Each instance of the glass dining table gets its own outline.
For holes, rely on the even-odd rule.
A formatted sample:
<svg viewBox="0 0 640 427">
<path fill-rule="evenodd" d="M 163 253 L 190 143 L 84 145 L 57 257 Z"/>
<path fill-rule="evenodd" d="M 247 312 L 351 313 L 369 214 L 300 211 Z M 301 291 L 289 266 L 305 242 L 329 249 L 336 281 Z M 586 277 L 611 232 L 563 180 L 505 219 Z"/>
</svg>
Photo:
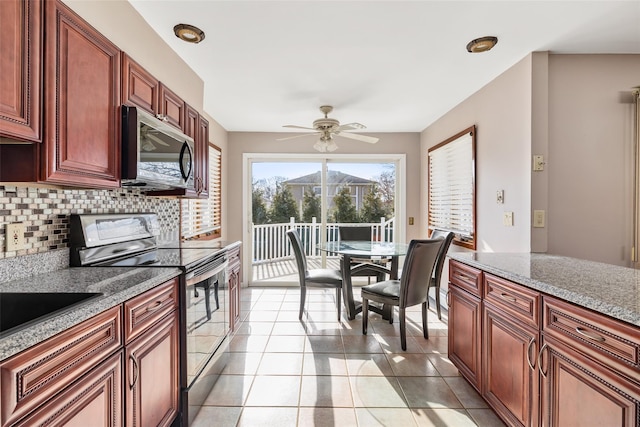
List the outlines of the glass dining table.
<svg viewBox="0 0 640 427">
<path fill-rule="evenodd" d="M 362 311 L 362 303 L 354 300 L 353 289 L 352 276 L 355 272 L 367 269 L 371 269 L 388 274 L 390 279 L 398 279 L 398 260 L 400 256 L 404 256 L 407 252 L 408 244 L 401 243 L 370 241 L 330 241 L 316 245 L 317 248 L 330 254 L 338 254 L 341 258 L 340 262 L 343 279 L 343 299 L 347 314 L 348 319 L 353 320 L 357 314 Z M 377 257 L 391 259 L 390 268 L 385 266 L 372 260 L 371 262 L 360 262 L 356 265 L 352 267 L 352 259 L 365 260 L 371 259 Z M 373 308 L 372 309 L 384 315 L 386 314 Z"/>
</svg>

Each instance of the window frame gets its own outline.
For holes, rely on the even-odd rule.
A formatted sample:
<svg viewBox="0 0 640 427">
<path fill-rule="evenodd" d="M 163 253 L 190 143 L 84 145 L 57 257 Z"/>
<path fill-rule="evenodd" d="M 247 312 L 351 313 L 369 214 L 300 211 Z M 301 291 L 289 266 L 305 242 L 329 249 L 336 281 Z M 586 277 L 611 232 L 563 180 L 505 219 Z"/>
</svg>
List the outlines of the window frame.
<svg viewBox="0 0 640 427">
<path fill-rule="evenodd" d="M 428 149 L 427 156 L 428 204 L 427 221 L 428 232 L 430 236 L 433 229 L 436 228 L 454 232 L 455 236 L 452 243 L 459 246 L 474 250 L 476 249 L 477 241 L 476 187 L 476 150 L 477 130 L 476 125 L 472 125 L 438 144 Z M 471 192 L 471 205 L 467 210 L 471 212 L 472 218 L 472 225 L 469 233 L 465 232 L 462 228 L 457 228 L 450 223 L 444 224 L 434 222 L 432 206 L 433 198 L 432 184 L 434 180 L 432 177 L 432 156 L 434 152 L 447 146 L 459 142 L 463 142 L 468 134 L 471 138 L 471 159 L 470 190 L 467 186 L 466 190 Z M 446 174 L 451 174 L 453 171 L 447 170 Z M 456 163 L 460 167 L 465 167 L 459 163 Z"/>
</svg>

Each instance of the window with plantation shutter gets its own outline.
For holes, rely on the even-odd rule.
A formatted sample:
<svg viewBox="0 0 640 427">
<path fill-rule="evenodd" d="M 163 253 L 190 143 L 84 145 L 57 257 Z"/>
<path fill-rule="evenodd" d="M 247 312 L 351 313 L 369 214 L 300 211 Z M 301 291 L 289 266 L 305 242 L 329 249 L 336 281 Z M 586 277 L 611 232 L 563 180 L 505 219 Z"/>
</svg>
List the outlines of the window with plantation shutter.
<svg viewBox="0 0 640 427">
<path fill-rule="evenodd" d="M 474 125 L 437 145 L 428 150 L 428 177 L 429 181 L 428 208 L 428 224 L 429 230 L 438 229 L 455 232 L 455 237 L 453 243 L 472 249 L 476 248 L 475 190 L 475 140 L 476 130 Z"/>
<path fill-rule="evenodd" d="M 209 197 L 206 199 L 185 199 L 181 200 L 181 236 L 186 239 L 193 238 L 199 238 L 208 239 L 220 237 L 221 231 L 221 149 L 213 144 L 209 143 Z"/>
</svg>

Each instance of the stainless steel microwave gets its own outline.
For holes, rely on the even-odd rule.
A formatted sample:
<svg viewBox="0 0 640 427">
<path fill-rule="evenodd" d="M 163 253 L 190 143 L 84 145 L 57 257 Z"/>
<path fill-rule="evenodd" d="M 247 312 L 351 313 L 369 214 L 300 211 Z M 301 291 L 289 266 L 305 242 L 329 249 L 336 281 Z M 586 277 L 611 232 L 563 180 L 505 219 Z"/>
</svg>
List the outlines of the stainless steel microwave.
<svg viewBox="0 0 640 427">
<path fill-rule="evenodd" d="M 133 186 L 145 189 L 167 189 L 176 188 L 195 189 L 194 170 L 194 140 L 176 128 L 162 121 L 143 110 L 136 107 L 122 105 L 122 186 Z"/>
</svg>

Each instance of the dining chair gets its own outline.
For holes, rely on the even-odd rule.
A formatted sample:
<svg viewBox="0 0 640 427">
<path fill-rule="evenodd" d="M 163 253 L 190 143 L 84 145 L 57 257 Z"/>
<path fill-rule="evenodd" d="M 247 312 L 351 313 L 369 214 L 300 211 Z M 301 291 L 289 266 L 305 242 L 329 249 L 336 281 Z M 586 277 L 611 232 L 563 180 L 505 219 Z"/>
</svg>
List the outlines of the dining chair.
<svg viewBox="0 0 640 427">
<path fill-rule="evenodd" d="M 326 288 L 335 288 L 336 292 L 336 300 L 338 315 L 338 321 L 340 320 L 341 308 L 342 274 L 340 270 L 328 269 L 308 269 L 307 261 L 300 237 L 296 230 L 292 229 L 287 231 L 287 235 L 291 243 L 296 260 L 298 270 L 300 287 L 301 291 L 300 298 L 299 319 L 301 320 L 303 315 L 305 304 L 307 287 Z"/>
<path fill-rule="evenodd" d="M 447 253 L 454 237 L 454 233 L 436 229 L 434 229 L 431 234 L 430 238 L 434 239 L 442 237 L 444 241 L 441 247 L 435 267 L 429 285 L 428 293 L 432 286 L 435 290 L 435 299 L 438 319 L 441 319 L 440 287 L 444 263 L 446 259 Z M 429 307 L 429 300 L 427 297 L 427 307 Z"/>
<path fill-rule="evenodd" d="M 388 280 L 361 287 L 362 305 L 362 334 L 367 335 L 369 300 L 390 306 L 392 314 L 394 305 L 399 307 L 400 329 L 402 351 L 406 351 L 406 308 L 422 303 L 423 338 L 428 339 L 427 314 L 427 293 L 430 281 L 438 256 L 441 247 L 444 242 L 444 238 L 422 240 L 412 240 L 409 244 L 403 267 L 403 274 L 400 280 Z"/>
<path fill-rule="evenodd" d="M 372 226 L 338 226 L 340 241 L 372 241 Z M 386 266 L 391 260 L 390 258 L 382 257 L 376 257 L 374 258 L 351 258 L 351 266 L 370 263 Z M 369 285 L 370 283 L 370 278 L 375 276 L 377 281 L 382 281 L 385 277 L 385 273 L 371 269 L 361 269 L 358 271 L 353 273 L 352 276 L 367 277 L 369 278 Z"/>
</svg>

